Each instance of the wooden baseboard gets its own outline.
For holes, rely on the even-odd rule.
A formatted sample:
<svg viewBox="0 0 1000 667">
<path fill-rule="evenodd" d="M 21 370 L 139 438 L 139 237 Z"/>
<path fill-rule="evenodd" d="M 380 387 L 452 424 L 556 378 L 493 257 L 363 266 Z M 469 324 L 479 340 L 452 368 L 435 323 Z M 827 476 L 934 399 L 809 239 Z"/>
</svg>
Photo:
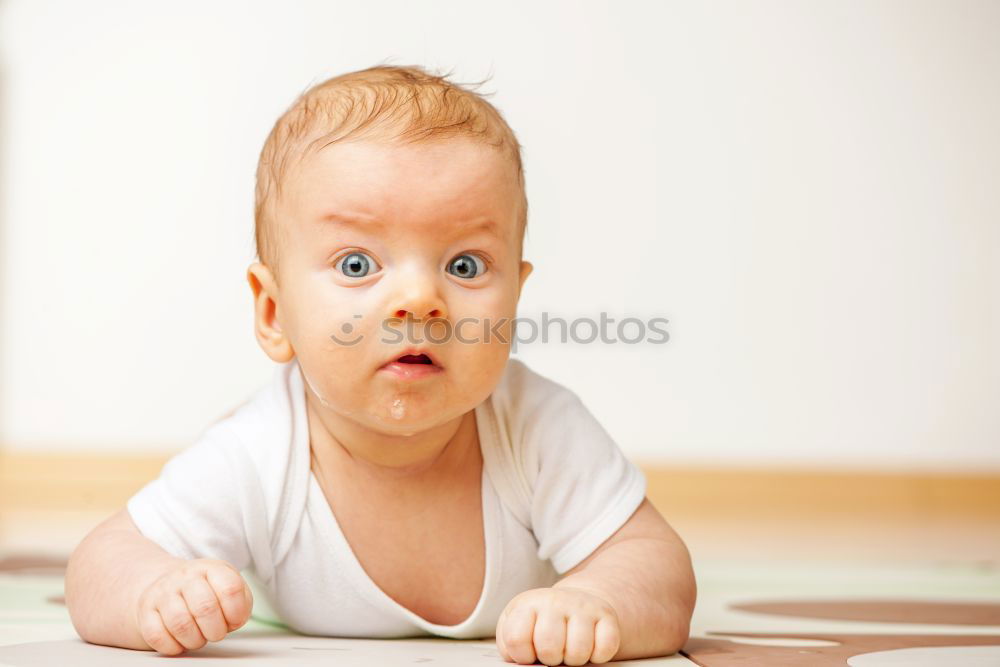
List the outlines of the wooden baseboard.
<svg viewBox="0 0 1000 667">
<path fill-rule="evenodd" d="M 674 515 L 714 517 L 751 517 L 802 518 L 813 516 L 855 516 L 863 519 L 866 515 L 928 517 L 956 516 L 1000 519 L 1000 474 L 975 474 L 910 472 L 893 473 L 849 471 L 692 468 L 650 465 L 642 467 L 647 476 L 649 498 L 661 511 L 668 509 Z"/>
<path fill-rule="evenodd" d="M 121 454 L 40 453 L 11 452 L 0 452 L 0 508 L 4 509 L 57 511 L 68 510 L 99 511 L 123 506 L 125 501 L 148 481 L 154 479 L 171 454 L 125 455 Z"/>
<path fill-rule="evenodd" d="M 663 465 L 638 462 L 648 478 L 648 496 L 664 515 L 694 517 L 802 518 L 824 516 L 895 516 L 930 517 L 955 516 L 1000 520 L 1000 474 L 947 474 L 801 470 L 735 469 Z M 0 510 L 35 511 L 110 511 L 123 506 L 129 497 L 158 474 L 170 454 L 128 455 L 111 454 L 43 453 L 0 452 Z"/>
</svg>

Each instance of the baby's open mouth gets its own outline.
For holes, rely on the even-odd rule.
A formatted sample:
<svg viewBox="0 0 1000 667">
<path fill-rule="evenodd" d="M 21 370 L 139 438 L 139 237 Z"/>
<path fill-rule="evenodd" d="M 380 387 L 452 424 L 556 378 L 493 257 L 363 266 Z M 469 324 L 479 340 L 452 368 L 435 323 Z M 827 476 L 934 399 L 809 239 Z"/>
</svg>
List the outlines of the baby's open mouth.
<svg viewBox="0 0 1000 667">
<path fill-rule="evenodd" d="M 381 367 L 380 371 L 387 373 L 398 380 L 407 381 L 415 381 L 434 377 L 444 372 L 444 371 L 435 358 L 430 355 L 411 348 L 410 352 L 391 360 Z"/>
<path fill-rule="evenodd" d="M 425 354 L 413 355 L 406 354 L 396 360 L 401 363 L 416 364 L 433 364 L 432 360 Z"/>
</svg>

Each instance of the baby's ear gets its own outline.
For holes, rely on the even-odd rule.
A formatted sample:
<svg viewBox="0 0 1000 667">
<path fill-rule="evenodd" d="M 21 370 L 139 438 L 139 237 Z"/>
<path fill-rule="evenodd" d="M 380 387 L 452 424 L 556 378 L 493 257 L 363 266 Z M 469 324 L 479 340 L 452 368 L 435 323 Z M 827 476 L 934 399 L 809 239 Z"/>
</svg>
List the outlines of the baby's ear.
<svg viewBox="0 0 1000 667">
<path fill-rule="evenodd" d="M 283 331 L 277 318 L 277 303 L 279 295 L 276 281 L 270 269 L 262 263 L 256 262 L 248 267 L 247 278 L 253 294 L 254 306 L 254 323 L 255 335 L 264 352 L 276 363 L 284 363 L 294 358 L 294 350 Z"/>
<path fill-rule="evenodd" d="M 518 294 L 518 298 L 520 298 L 520 294 L 524 283 L 528 276 L 533 271 L 533 266 L 530 262 L 523 260 L 520 267 L 520 273 Z"/>
</svg>

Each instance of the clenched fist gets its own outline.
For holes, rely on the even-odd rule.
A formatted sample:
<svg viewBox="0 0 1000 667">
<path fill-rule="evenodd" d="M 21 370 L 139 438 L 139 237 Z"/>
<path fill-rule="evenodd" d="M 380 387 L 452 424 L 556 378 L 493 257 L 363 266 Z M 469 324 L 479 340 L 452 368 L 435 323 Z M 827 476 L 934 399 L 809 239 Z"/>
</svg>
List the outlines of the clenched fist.
<svg viewBox="0 0 1000 667">
<path fill-rule="evenodd" d="M 496 631 L 496 639 L 499 652 L 505 661 L 528 665 L 537 661 L 547 665 L 582 665 L 588 662 L 599 663 L 607 662 L 618 652 L 620 643 L 620 625 L 617 613 L 607 601 L 597 595 L 584 590 L 566 587 L 530 589 L 515 596 L 500 615 Z"/>
<path fill-rule="evenodd" d="M 250 616 L 253 603 L 252 593 L 237 569 L 226 561 L 215 559 L 184 560 L 157 579 L 140 594 L 136 611 L 137 627 L 144 641 L 152 648 L 162 654 L 176 655 L 187 649 L 198 649 L 210 641 L 218 641 L 247 622 Z"/>
</svg>

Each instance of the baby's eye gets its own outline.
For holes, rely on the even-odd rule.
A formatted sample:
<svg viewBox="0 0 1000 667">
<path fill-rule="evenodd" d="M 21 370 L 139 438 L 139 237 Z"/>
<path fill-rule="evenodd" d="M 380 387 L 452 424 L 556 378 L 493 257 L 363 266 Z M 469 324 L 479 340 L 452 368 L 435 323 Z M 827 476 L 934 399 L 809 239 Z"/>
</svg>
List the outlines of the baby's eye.
<svg viewBox="0 0 1000 667">
<path fill-rule="evenodd" d="M 335 263 L 335 268 L 348 277 L 356 278 L 365 277 L 371 272 L 377 271 L 379 267 L 376 261 L 364 252 L 354 251 L 347 254 Z"/>
<path fill-rule="evenodd" d="M 470 254 L 462 254 L 453 259 L 448 267 L 448 272 L 459 277 L 468 279 L 478 276 L 486 271 L 486 264 L 480 257 Z"/>
</svg>

